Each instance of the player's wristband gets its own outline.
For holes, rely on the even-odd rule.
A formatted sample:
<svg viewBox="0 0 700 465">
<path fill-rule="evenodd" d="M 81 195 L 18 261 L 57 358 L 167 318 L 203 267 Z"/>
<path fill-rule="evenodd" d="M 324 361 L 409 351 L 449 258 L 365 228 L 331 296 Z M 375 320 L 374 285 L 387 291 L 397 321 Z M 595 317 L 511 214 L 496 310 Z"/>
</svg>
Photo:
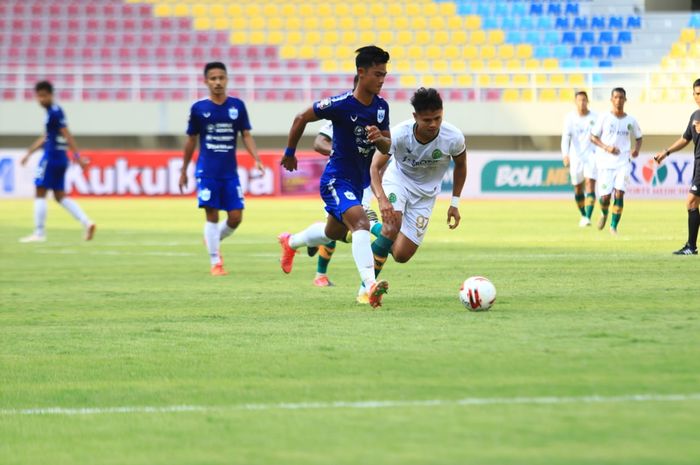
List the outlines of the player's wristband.
<svg viewBox="0 0 700 465">
<path fill-rule="evenodd" d="M 668 157 L 671 153 L 667 148 L 665 151 L 665 156 Z"/>
<path fill-rule="evenodd" d="M 80 159 L 81 158 L 79 153 L 78 152 L 74 152 L 73 155 L 73 160 L 75 161 L 79 161 Z"/>
<path fill-rule="evenodd" d="M 296 148 L 290 147 L 285 148 L 284 157 L 294 157 L 295 155 Z"/>
<path fill-rule="evenodd" d="M 450 205 L 451 207 L 458 208 L 459 206 L 460 197 L 458 196 L 453 196 L 451 200 Z"/>
</svg>

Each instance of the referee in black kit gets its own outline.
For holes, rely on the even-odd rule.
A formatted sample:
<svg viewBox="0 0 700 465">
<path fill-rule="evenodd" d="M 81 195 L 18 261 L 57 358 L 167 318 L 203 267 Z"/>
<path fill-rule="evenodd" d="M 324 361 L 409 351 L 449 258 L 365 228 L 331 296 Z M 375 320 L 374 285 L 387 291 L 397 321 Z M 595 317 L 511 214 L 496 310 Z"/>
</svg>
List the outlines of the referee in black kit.
<svg viewBox="0 0 700 465">
<path fill-rule="evenodd" d="M 692 140 L 694 144 L 694 168 L 691 187 L 687 198 L 688 220 L 688 238 L 686 244 L 680 249 L 672 253 L 676 255 L 698 255 L 697 245 L 698 231 L 700 227 L 700 134 L 700 109 L 697 109 L 691 116 L 687 127 L 683 135 L 668 148 L 657 153 L 654 158 L 657 163 L 661 163 L 664 159 L 672 153 L 682 149 Z M 693 95 L 696 103 L 700 108 L 700 78 L 693 83 Z"/>
</svg>

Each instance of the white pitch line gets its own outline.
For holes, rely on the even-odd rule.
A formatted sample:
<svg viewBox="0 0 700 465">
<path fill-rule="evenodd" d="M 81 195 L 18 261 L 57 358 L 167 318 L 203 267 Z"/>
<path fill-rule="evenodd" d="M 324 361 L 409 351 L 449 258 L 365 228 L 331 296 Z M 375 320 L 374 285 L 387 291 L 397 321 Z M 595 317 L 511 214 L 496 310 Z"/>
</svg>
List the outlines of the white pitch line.
<svg viewBox="0 0 700 465">
<path fill-rule="evenodd" d="M 155 256 L 176 257 L 195 256 L 195 253 L 185 252 L 168 252 L 166 251 L 162 252 L 154 251 L 134 252 L 111 250 L 81 251 L 70 249 L 65 249 L 61 250 L 36 250 L 34 253 L 50 255 L 74 255 L 79 253 L 82 254 L 91 255 L 124 256 Z"/>
<path fill-rule="evenodd" d="M 189 412 L 261 411 L 280 410 L 357 409 L 373 409 L 411 407 L 479 406 L 500 405 L 541 405 L 658 402 L 700 401 L 700 393 L 690 393 L 688 394 L 635 394 L 612 396 L 546 397 L 474 398 L 453 399 L 413 400 L 338 401 L 328 402 L 272 403 L 230 405 L 226 406 L 202 405 L 138 406 L 70 408 L 64 407 L 31 408 L 23 409 L 0 409 L 1 416 L 52 415 L 68 416 L 83 415 L 172 413 Z"/>
</svg>

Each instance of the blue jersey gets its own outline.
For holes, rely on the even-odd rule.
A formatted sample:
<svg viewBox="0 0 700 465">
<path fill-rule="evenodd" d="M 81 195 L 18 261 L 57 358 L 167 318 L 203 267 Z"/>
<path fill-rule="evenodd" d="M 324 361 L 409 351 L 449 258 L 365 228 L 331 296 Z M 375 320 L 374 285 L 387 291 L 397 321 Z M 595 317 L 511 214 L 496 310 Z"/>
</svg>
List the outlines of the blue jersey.
<svg viewBox="0 0 700 465">
<path fill-rule="evenodd" d="M 332 151 L 323 175 L 325 179 L 336 178 L 344 179 L 361 190 L 370 184 L 369 168 L 371 163 L 372 156 L 376 148 L 367 138 L 366 126 L 376 126 L 381 130 L 389 130 L 389 110 L 387 102 L 378 96 L 374 97 L 370 105 L 366 106 L 357 100 L 350 91 L 344 94 L 314 102 L 313 109 L 318 118 L 332 120 L 333 127 Z"/>
<path fill-rule="evenodd" d="M 68 160 L 66 152 L 67 148 L 67 141 L 61 134 L 61 129 L 67 127 L 65 117 L 62 109 L 57 105 L 54 104 L 47 108 L 46 131 L 46 136 L 44 144 L 44 157 L 53 163 L 63 163 L 67 164 Z"/>
<path fill-rule="evenodd" d="M 238 133 L 251 128 L 245 104 L 240 99 L 228 97 L 224 103 L 220 105 L 215 103 L 208 99 L 199 100 L 192 105 L 190 113 L 187 131 L 188 135 L 199 135 L 199 155 L 196 168 L 195 177 L 226 179 L 237 178 L 236 146 Z"/>
</svg>

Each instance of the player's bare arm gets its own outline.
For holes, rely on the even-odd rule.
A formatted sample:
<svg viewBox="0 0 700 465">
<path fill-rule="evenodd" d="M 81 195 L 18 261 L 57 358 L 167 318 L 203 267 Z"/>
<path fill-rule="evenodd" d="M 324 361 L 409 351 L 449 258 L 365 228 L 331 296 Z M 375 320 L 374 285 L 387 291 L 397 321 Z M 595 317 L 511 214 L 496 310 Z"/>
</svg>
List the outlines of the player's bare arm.
<svg viewBox="0 0 700 465">
<path fill-rule="evenodd" d="M 376 152 L 373 157 L 370 168 L 371 186 L 373 192 L 378 202 L 381 216 L 384 223 L 387 223 L 395 221 L 396 213 L 391 203 L 384 192 L 382 184 L 383 174 L 390 159 L 389 155 L 380 152 Z"/>
<path fill-rule="evenodd" d="M 660 163 L 672 153 L 674 153 L 686 147 L 691 141 L 681 137 L 675 141 L 671 146 L 666 149 L 660 151 L 654 156 L 654 160 L 658 163 Z"/>
<path fill-rule="evenodd" d="M 313 149 L 317 152 L 325 156 L 330 156 L 332 149 L 332 140 L 327 137 L 326 135 L 322 134 L 318 134 L 315 139 L 313 145 Z"/>
<path fill-rule="evenodd" d="M 195 151 L 197 144 L 198 135 L 196 134 L 194 135 L 189 135 L 186 140 L 184 149 L 183 162 L 179 183 L 179 188 L 181 193 L 184 193 L 184 188 L 188 185 L 187 169 Z"/>
<path fill-rule="evenodd" d="M 28 149 L 26 154 L 21 160 L 21 165 L 25 165 L 33 153 L 37 151 L 38 149 L 42 147 L 46 139 L 46 135 L 41 135 L 32 143 Z"/>
<path fill-rule="evenodd" d="M 65 138 L 68 145 L 68 147 L 73 155 L 75 161 L 82 167 L 86 167 L 90 162 L 84 157 L 80 157 L 78 148 L 74 138 L 71 132 L 67 127 L 63 127 L 60 131 L 61 135 Z"/>
<path fill-rule="evenodd" d="M 620 149 L 614 146 L 609 146 L 603 143 L 598 136 L 594 135 L 592 135 L 590 140 L 594 143 L 593 144 L 607 152 L 616 155 L 620 153 Z"/>
<path fill-rule="evenodd" d="M 318 116 L 314 113 L 313 107 L 309 107 L 304 111 L 296 115 L 290 129 L 286 150 L 280 164 L 288 171 L 293 171 L 297 169 L 297 159 L 295 155 L 295 151 L 299 141 L 308 123 L 319 120 Z"/>
<path fill-rule="evenodd" d="M 375 126 L 367 126 L 366 130 L 367 132 L 367 138 L 370 143 L 374 144 L 377 148 L 382 154 L 386 154 L 389 152 L 391 144 L 391 136 L 389 130 L 385 130 L 381 131 Z"/>
<path fill-rule="evenodd" d="M 453 175 L 453 188 L 451 204 L 447 213 L 447 223 L 450 229 L 455 229 L 460 224 L 461 216 L 459 212 L 458 205 L 462 190 L 467 178 L 466 150 L 452 159 L 455 165 Z"/>
<path fill-rule="evenodd" d="M 264 174 L 264 166 L 259 156 L 256 143 L 250 131 L 245 129 L 242 133 L 242 140 L 245 147 L 248 152 L 254 160 L 257 168 L 261 174 Z"/>
<path fill-rule="evenodd" d="M 640 152 L 642 146 L 642 142 L 643 138 L 639 138 L 635 140 L 635 147 L 633 151 L 631 153 L 631 157 L 633 158 L 637 158 Z"/>
</svg>

